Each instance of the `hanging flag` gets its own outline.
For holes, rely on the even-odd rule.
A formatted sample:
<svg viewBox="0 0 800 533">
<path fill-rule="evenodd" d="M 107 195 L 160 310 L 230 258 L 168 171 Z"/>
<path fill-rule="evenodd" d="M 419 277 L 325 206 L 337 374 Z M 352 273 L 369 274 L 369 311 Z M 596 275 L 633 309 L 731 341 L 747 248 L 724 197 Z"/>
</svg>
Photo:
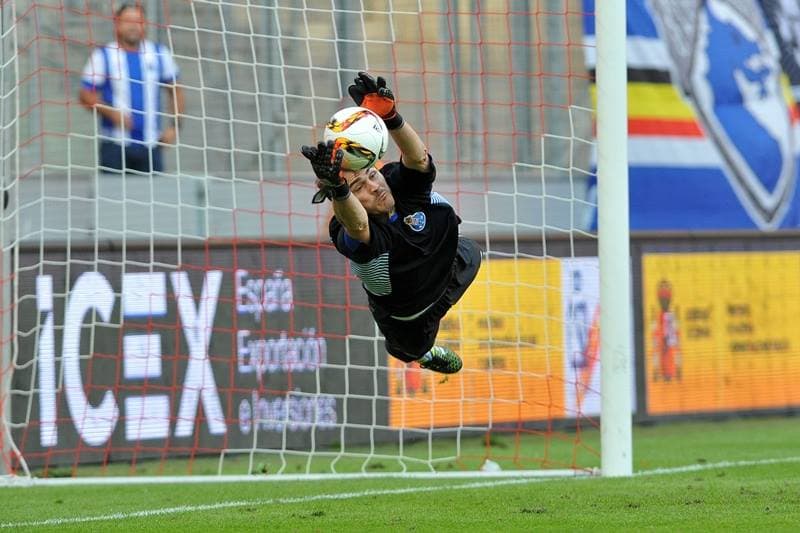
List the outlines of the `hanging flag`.
<svg viewBox="0 0 800 533">
<path fill-rule="evenodd" d="M 768 21 L 782 16 L 783 2 L 773 0 L 627 0 L 627 34 L 630 213 L 632 230 L 762 229 L 793 228 L 800 226 L 797 178 L 800 171 L 800 150 L 798 122 L 790 87 L 782 65 L 788 64 L 790 49 L 784 46 L 784 56 Z M 596 66 L 594 16 L 594 0 L 585 0 L 586 65 L 593 74 Z M 787 26 L 786 36 L 797 30 Z"/>
</svg>

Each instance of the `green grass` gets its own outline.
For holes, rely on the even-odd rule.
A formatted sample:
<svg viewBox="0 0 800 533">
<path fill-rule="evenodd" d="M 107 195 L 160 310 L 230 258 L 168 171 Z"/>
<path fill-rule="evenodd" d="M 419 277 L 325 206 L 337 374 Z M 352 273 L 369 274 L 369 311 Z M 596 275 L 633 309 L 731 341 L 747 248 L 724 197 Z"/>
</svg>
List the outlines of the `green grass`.
<svg viewBox="0 0 800 533">
<path fill-rule="evenodd" d="M 252 469 L 249 454 L 225 455 L 220 473 L 232 475 L 250 474 L 254 472 L 295 474 L 299 473 L 410 472 L 429 472 L 431 465 L 438 471 L 478 470 L 487 456 L 499 464 L 503 469 L 568 468 L 575 464 L 586 468 L 599 466 L 599 431 L 584 431 L 578 439 L 574 433 L 553 433 L 547 436 L 531 433 L 514 437 L 507 434 L 495 433 L 487 437 L 462 438 L 458 449 L 454 438 L 437 438 L 432 452 L 426 439 L 404 444 L 402 450 L 397 443 L 379 443 L 372 449 L 364 446 L 348 448 L 344 456 L 336 445 L 329 451 L 318 450 L 311 458 L 308 453 L 292 452 L 257 452 L 253 454 Z M 161 461 L 142 461 L 135 464 L 116 462 L 101 466 L 82 465 L 76 473 L 78 477 L 141 475 L 214 475 L 219 473 L 219 456 L 188 459 L 172 459 Z M 74 473 L 68 466 L 33 471 L 39 477 L 69 477 Z"/>
<path fill-rule="evenodd" d="M 638 471 L 694 465 L 700 470 L 677 473 L 639 475 L 625 479 L 571 479 L 546 481 L 375 479 L 286 482 L 8 488 L 1 490 L 0 525 L 55 519 L 76 519 L 120 513 L 117 517 L 95 522 L 58 523 L 24 528 L 35 530 L 94 530 L 351 531 L 355 530 L 426 531 L 636 530 L 655 529 L 688 531 L 727 530 L 796 530 L 800 520 L 800 463 L 791 459 L 800 455 L 800 421 L 791 417 L 720 422 L 681 422 L 634 429 L 634 468 Z M 514 449 L 514 442 L 498 436 L 492 449 L 502 455 Z M 784 458 L 788 461 L 763 464 L 713 466 L 717 462 L 756 461 Z M 177 507 L 186 506 L 181 512 L 137 516 L 130 513 Z M 220 508 L 201 507 L 220 503 Z M 583 438 L 594 439 L 597 435 L 587 434 Z"/>
</svg>

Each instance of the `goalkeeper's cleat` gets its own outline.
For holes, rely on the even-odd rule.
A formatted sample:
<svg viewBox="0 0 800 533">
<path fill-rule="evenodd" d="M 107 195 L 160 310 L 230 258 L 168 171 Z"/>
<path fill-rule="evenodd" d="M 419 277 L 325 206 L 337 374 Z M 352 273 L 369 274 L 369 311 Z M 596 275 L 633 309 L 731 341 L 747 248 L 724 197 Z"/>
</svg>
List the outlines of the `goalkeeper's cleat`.
<svg viewBox="0 0 800 533">
<path fill-rule="evenodd" d="M 462 360 L 456 353 L 449 348 L 441 346 L 435 346 L 418 361 L 421 368 L 445 374 L 454 374 L 461 370 L 462 366 Z"/>
</svg>

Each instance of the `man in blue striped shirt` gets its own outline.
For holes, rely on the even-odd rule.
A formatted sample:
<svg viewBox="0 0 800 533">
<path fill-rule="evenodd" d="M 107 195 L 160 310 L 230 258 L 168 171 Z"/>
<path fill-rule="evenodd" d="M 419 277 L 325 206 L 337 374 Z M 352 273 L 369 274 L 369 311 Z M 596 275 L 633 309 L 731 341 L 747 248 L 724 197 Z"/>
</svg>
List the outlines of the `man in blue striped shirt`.
<svg viewBox="0 0 800 533">
<path fill-rule="evenodd" d="M 82 85 L 79 95 L 80 101 L 87 109 L 96 111 L 100 122 L 99 165 L 105 172 L 119 172 L 125 169 L 146 172 L 163 170 L 161 145 L 175 143 L 180 116 L 184 109 L 184 97 L 181 87 L 176 84 L 179 72 L 171 53 L 166 46 L 145 39 L 145 14 L 141 5 L 123 4 L 114 15 L 116 40 L 94 50 L 82 73 Z M 169 113 L 161 114 L 161 96 L 165 88 L 170 100 Z"/>
</svg>

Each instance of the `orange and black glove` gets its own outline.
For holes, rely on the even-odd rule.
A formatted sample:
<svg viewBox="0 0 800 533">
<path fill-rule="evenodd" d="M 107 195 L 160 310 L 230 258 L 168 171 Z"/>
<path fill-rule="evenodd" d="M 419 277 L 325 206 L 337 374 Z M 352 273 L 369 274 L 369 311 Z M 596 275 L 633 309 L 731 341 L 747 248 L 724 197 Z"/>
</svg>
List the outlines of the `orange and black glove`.
<svg viewBox="0 0 800 533">
<path fill-rule="evenodd" d="M 312 199 L 312 204 L 322 203 L 327 198 L 333 200 L 345 200 L 350 194 L 349 184 L 341 175 L 341 164 L 344 153 L 341 149 L 336 149 L 334 141 L 330 140 L 326 143 L 321 141 L 315 146 L 302 145 L 301 150 L 302 154 L 308 159 L 317 178 L 317 185 L 319 189 Z"/>
<path fill-rule="evenodd" d="M 368 109 L 376 113 L 383 119 L 387 129 L 392 130 L 400 128 L 405 121 L 396 109 L 395 97 L 392 92 L 386 85 L 386 80 L 380 76 L 376 79 L 364 71 L 358 73 L 358 77 L 354 78 L 354 83 L 348 87 L 349 94 L 357 105 Z"/>
</svg>

